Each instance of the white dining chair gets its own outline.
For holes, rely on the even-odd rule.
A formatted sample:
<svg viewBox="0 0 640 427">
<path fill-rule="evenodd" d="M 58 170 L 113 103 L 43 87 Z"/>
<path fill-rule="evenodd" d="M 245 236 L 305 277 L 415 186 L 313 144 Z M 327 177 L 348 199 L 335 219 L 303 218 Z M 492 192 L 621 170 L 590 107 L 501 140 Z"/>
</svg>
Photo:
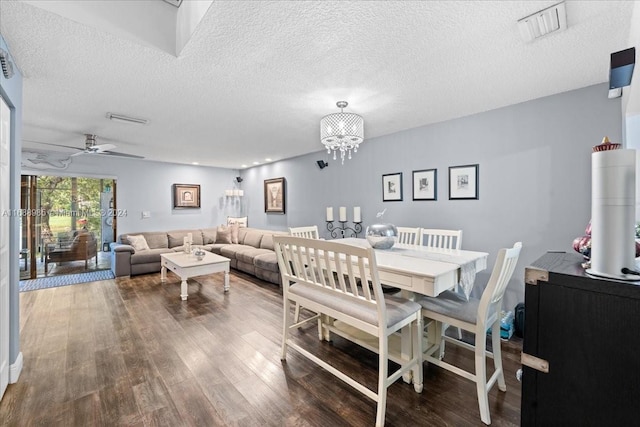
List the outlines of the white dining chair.
<svg viewBox="0 0 640 427">
<path fill-rule="evenodd" d="M 286 236 L 274 236 L 274 244 L 283 283 L 283 330 L 281 359 L 286 360 L 288 348 L 294 349 L 303 356 L 314 362 L 377 403 L 375 426 L 384 426 L 388 387 L 405 374 L 412 373 L 415 392 L 421 392 L 423 387 L 422 364 L 422 317 L 420 305 L 408 299 L 383 294 L 380 282 L 374 249 L 354 246 L 334 241 L 308 239 Z M 291 303 L 306 306 L 318 314 L 301 322 L 317 321 L 319 338 L 329 340 L 332 332 L 379 354 L 377 390 L 373 390 L 340 370 L 337 364 L 330 363 L 331 355 L 323 356 L 312 350 L 316 345 L 303 347 L 304 340 L 296 339 L 291 332 L 300 325 L 292 324 L 290 307 Z M 388 338 L 404 328 L 408 328 L 412 335 L 412 351 L 404 356 L 393 351 Z M 401 366 L 389 375 L 389 359 Z M 349 328 L 360 332 L 350 333 Z M 331 351 L 331 345 L 324 350 Z"/>
<path fill-rule="evenodd" d="M 311 226 L 289 227 L 289 232 L 291 236 L 298 237 L 313 239 L 319 239 L 319 231 L 317 225 Z M 300 314 L 301 307 L 298 303 L 295 308 L 295 314 L 294 318 L 296 323 L 298 323 Z"/>
<path fill-rule="evenodd" d="M 461 230 L 431 229 L 426 228 L 422 228 L 420 232 L 420 245 L 429 247 L 447 249 L 461 249 L 462 237 L 463 231 Z"/>
<path fill-rule="evenodd" d="M 513 247 L 500 250 L 488 283 L 479 300 L 474 298 L 467 300 L 457 292 L 447 291 L 434 298 L 423 297 L 418 300 L 422 307 L 422 313 L 428 326 L 428 336 L 436 338 L 436 342 L 429 343 L 424 354 L 424 360 L 439 366 L 476 383 L 481 421 L 487 425 L 491 424 L 488 399 L 488 392 L 497 380 L 500 391 L 506 391 L 501 354 L 500 327 L 502 301 L 505 290 L 516 266 L 522 246 L 518 241 Z M 474 351 L 475 355 L 475 374 L 445 362 L 441 358 L 441 348 L 446 341 Z M 458 340 L 443 338 L 441 330 L 444 323 L 475 333 L 475 346 Z M 494 372 L 488 381 L 485 356 L 494 359 Z M 486 351 L 486 334 L 491 327 L 492 352 Z"/>
<path fill-rule="evenodd" d="M 319 239 L 319 232 L 318 228 L 315 224 L 314 226 L 290 227 L 289 228 L 289 232 L 291 236 L 307 238 L 314 239 Z"/>
<path fill-rule="evenodd" d="M 462 230 L 432 229 L 422 228 L 420 232 L 420 245 L 428 247 L 446 249 L 455 249 L 460 250 L 462 246 Z M 462 333 L 460 329 L 457 330 L 458 339 L 462 339 Z M 447 324 L 443 328 L 442 333 L 444 334 L 448 326 Z M 455 292 L 459 292 L 458 286 L 456 285 Z"/>
<path fill-rule="evenodd" d="M 397 227 L 397 243 L 412 245 L 420 245 L 420 227 L 415 228 L 409 227 Z"/>
</svg>

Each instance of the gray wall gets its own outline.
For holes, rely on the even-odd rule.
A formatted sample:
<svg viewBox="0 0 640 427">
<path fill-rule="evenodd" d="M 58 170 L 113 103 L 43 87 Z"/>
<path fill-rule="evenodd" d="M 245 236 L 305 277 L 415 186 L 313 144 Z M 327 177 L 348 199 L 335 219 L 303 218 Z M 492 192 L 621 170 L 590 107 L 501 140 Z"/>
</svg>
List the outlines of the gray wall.
<svg viewBox="0 0 640 427">
<path fill-rule="evenodd" d="M 348 207 L 348 218 L 352 219 L 354 205 L 362 207 L 363 227 L 376 222 L 376 213 L 387 208 L 384 220 L 398 225 L 464 229 L 463 248 L 490 252 L 489 264 L 493 265 L 497 251 L 520 240 L 524 245 L 520 262 L 507 293 L 505 307 L 510 308 L 523 299 L 523 269 L 549 249 L 571 251 L 572 240 L 583 233 L 590 216 L 591 147 L 607 135 L 614 141 L 621 141 L 622 120 L 620 99 L 607 100 L 607 84 L 602 84 L 445 122 L 413 129 L 365 141 L 358 153 L 343 165 L 329 158 L 323 151 L 242 171 L 245 207 L 251 227 L 284 230 L 288 227 L 317 224 L 326 238 L 325 208 L 332 205 L 337 219 L 339 205 Z M 211 226 L 225 222 L 224 190 L 233 188 L 239 171 L 95 156 L 78 156 L 65 174 L 113 177 L 118 179 L 117 208 L 127 209 L 127 216 L 120 219 L 118 233 L 126 232 Z M 479 200 L 448 200 L 448 166 L 478 163 L 480 168 Z M 287 201 L 286 215 L 264 214 L 263 180 L 285 176 Z M 202 210 L 172 210 L 171 205 L 171 187 L 172 183 L 198 183 L 202 185 Z M 438 169 L 438 201 L 412 201 L 412 170 Z M 403 172 L 404 201 L 399 202 L 381 202 L 382 174 Z M 479 273 L 476 294 L 482 291 L 491 271 Z M 319 159 L 328 160 L 330 167 L 320 170 L 315 163 Z M 141 219 L 141 211 L 151 211 L 151 219 Z"/>
<path fill-rule="evenodd" d="M 493 266 L 497 250 L 522 240 L 524 246 L 518 268 L 507 293 L 505 307 L 510 308 L 523 299 L 523 268 L 549 250 L 571 251 L 572 239 L 583 234 L 590 217 L 591 203 L 591 150 L 606 134 L 613 141 L 621 141 L 622 123 L 620 99 L 608 100 L 606 83 L 474 115 L 367 140 L 352 160 L 345 160 L 345 164 L 329 159 L 330 166 L 320 171 L 315 160 L 328 159 L 325 151 L 243 171 L 243 187 L 249 200 L 248 215 L 251 226 L 275 229 L 314 224 L 325 230 L 325 208 L 332 205 L 337 219 L 337 206 L 346 206 L 351 220 L 353 206 L 362 206 L 363 227 L 376 222 L 375 214 L 386 208 L 384 220 L 398 225 L 464 230 L 463 248 L 490 252 L 489 263 Z M 479 164 L 479 200 L 448 200 L 448 166 Z M 287 215 L 264 214 L 263 180 L 281 176 L 287 178 Z M 438 168 L 438 201 L 412 201 L 412 170 Z M 382 174 L 403 172 L 404 201 L 382 203 Z M 491 271 L 479 273 L 476 293 L 482 291 Z"/>
<path fill-rule="evenodd" d="M 236 170 L 164 163 L 96 155 L 73 156 L 73 161 L 66 170 L 32 171 L 23 168 L 23 173 L 27 174 L 31 172 L 42 175 L 62 175 L 91 176 L 117 179 L 116 205 L 118 210 L 126 211 L 125 215 L 118 218 L 118 234 L 130 232 L 210 227 L 226 222 L 226 215 L 232 213 L 224 204 L 224 190 L 234 188 L 235 177 L 239 175 Z M 174 183 L 183 184 L 199 184 L 201 188 L 201 209 L 173 209 L 172 198 L 172 187 Z M 149 211 L 151 215 L 149 219 L 142 219 L 142 211 Z"/>
</svg>

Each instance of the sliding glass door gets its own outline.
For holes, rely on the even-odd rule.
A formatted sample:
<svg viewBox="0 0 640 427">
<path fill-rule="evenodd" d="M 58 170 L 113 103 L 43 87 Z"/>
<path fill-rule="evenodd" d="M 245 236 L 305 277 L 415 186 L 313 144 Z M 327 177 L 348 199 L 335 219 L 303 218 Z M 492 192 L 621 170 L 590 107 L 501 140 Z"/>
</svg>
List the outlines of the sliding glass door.
<svg viewBox="0 0 640 427">
<path fill-rule="evenodd" d="M 21 279 L 30 279 L 43 276 L 70 274 L 86 271 L 85 266 L 86 256 L 72 252 L 78 247 L 74 243 L 79 234 L 89 233 L 97 246 L 98 256 L 89 260 L 86 267 L 90 270 L 105 269 L 109 267 L 108 257 L 109 243 L 114 241 L 115 229 L 112 213 L 115 206 L 115 180 L 83 177 L 74 177 L 39 175 L 22 175 L 21 256 Z"/>
</svg>

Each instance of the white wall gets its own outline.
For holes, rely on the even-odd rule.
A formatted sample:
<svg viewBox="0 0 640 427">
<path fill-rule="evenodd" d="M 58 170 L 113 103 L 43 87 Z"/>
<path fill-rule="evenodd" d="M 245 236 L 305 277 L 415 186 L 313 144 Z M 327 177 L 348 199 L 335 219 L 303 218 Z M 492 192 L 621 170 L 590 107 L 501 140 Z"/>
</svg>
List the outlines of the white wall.
<svg viewBox="0 0 640 427">
<path fill-rule="evenodd" d="M 22 129 L 22 77 L 12 57 L 11 59 L 14 63 L 14 69 L 15 73 L 9 80 L 0 72 L 0 93 L 11 109 L 11 145 L 10 149 L 11 165 L 11 177 L 9 201 L 11 208 L 18 210 L 20 206 L 20 168 Z M 19 216 L 13 216 L 10 225 L 10 268 L 9 272 L 10 282 L 9 344 L 10 383 L 16 382 L 21 370 L 22 356 L 20 350 L 19 329 L 20 325 L 19 318 L 19 264 L 18 255 L 20 247 L 19 234 Z M 0 47 L 10 54 L 10 50 L 5 41 L 0 34 Z"/>
</svg>

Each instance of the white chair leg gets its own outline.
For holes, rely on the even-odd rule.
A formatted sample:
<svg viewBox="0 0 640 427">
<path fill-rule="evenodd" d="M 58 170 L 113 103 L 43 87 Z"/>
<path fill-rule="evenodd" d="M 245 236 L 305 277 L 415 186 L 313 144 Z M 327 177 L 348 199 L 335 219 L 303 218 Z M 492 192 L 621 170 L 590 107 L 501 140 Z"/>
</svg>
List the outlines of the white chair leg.
<svg viewBox="0 0 640 427">
<path fill-rule="evenodd" d="M 417 393 L 421 393 L 423 390 L 423 367 L 422 358 L 423 348 L 422 344 L 423 328 L 423 319 L 421 314 L 419 314 L 416 323 L 415 327 L 413 330 L 413 357 L 417 357 L 417 362 L 413 369 L 413 375 L 414 389 Z"/>
<path fill-rule="evenodd" d="M 486 331 L 478 327 L 476 330 L 475 345 L 475 377 L 479 406 L 480 414 L 482 422 L 488 425 L 491 423 L 489 410 L 487 384 L 486 371 L 486 362 L 485 358 L 486 344 Z"/>
<path fill-rule="evenodd" d="M 299 322 L 300 310 L 300 304 L 298 303 L 296 303 L 295 310 L 294 319 L 293 323 L 297 323 Z"/>
<path fill-rule="evenodd" d="M 494 323 L 492 327 L 492 350 L 494 357 L 494 367 L 496 372 L 500 372 L 497 381 L 499 390 L 506 392 L 506 385 L 504 377 L 501 354 L 500 326 L 499 320 Z"/>
<path fill-rule="evenodd" d="M 379 372 L 377 396 L 377 409 L 375 426 L 380 427 L 384 426 L 385 422 L 386 403 L 387 391 L 388 363 L 388 337 L 380 335 L 379 340 Z"/>
<path fill-rule="evenodd" d="M 283 307 L 283 327 L 281 355 L 281 360 L 286 360 L 287 344 L 288 337 L 289 333 L 290 323 L 290 301 L 285 296 Z"/>
</svg>

